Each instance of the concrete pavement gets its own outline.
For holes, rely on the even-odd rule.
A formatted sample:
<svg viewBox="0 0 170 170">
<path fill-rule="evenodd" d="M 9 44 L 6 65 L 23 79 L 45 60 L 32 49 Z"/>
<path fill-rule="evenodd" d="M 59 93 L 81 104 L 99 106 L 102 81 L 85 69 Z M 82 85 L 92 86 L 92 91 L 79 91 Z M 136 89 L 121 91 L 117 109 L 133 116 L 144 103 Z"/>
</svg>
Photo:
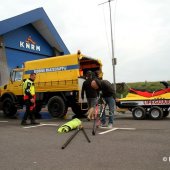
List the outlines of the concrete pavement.
<svg viewBox="0 0 170 170">
<path fill-rule="evenodd" d="M 20 120 L 16 119 L 4 119 L 1 115 L 0 120 L 0 170 L 7 170 L 19 169 L 24 170 L 51 170 L 56 169 L 65 170 L 69 169 L 70 170 L 120 170 L 160 170 L 170 170 L 170 117 L 159 121 L 147 120 L 137 121 L 132 118 L 131 114 L 121 114 L 117 113 L 113 129 L 114 128 L 119 128 L 117 129 L 106 133 L 98 134 L 107 131 L 107 129 L 97 129 L 96 137 L 92 135 L 92 130 L 93 122 L 89 122 L 84 119 L 82 119 L 85 130 L 92 143 L 88 143 L 81 130 L 72 141 L 65 149 L 61 149 L 61 147 L 65 142 L 74 132 L 74 131 L 64 134 L 58 134 L 57 131 L 58 125 L 61 125 L 70 120 L 69 116 L 68 120 L 58 119 L 48 119 L 38 120 L 43 124 L 48 124 L 42 126 L 27 128 L 20 126 Z M 129 130 L 128 128 L 134 128 L 133 130 Z"/>
</svg>

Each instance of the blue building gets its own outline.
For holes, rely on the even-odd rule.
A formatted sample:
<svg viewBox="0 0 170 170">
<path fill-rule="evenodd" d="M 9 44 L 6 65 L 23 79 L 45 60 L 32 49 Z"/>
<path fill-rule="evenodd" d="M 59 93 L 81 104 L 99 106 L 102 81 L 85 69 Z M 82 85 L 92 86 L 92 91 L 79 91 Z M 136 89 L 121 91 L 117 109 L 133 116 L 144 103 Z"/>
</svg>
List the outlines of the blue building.
<svg viewBox="0 0 170 170">
<path fill-rule="evenodd" d="M 0 22 L 0 85 L 6 84 L 9 79 L 9 74 L 10 70 L 17 67 L 17 66 L 22 67 L 23 62 L 30 60 L 40 59 L 43 58 L 66 54 L 69 54 L 69 51 L 58 33 L 45 12 L 42 7 L 37 9 L 33 10 L 11 18 L 1 21 Z"/>
</svg>

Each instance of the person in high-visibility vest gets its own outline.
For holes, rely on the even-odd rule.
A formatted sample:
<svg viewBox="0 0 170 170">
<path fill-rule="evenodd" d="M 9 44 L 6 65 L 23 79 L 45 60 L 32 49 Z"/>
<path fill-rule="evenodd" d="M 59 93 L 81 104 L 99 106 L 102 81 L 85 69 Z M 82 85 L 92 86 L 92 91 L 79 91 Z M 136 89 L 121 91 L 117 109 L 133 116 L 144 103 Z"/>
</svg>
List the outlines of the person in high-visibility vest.
<svg viewBox="0 0 170 170">
<path fill-rule="evenodd" d="M 36 79 L 36 75 L 35 73 L 31 73 L 29 79 L 25 79 L 27 80 L 23 83 L 23 92 L 24 96 L 23 97 L 26 107 L 26 111 L 24 115 L 22 120 L 21 125 L 28 125 L 27 120 L 28 116 L 30 118 L 31 122 L 32 125 L 36 125 L 39 124 L 39 123 L 35 121 L 34 111 L 35 109 L 35 102 L 36 98 L 35 93 L 34 80 Z"/>
</svg>

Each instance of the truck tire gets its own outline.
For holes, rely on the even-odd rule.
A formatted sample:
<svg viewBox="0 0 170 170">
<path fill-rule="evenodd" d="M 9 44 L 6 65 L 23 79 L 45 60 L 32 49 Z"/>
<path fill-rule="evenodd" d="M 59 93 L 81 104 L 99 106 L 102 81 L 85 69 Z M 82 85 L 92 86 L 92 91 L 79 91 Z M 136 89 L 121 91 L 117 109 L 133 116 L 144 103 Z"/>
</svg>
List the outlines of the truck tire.
<svg viewBox="0 0 170 170">
<path fill-rule="evenodd" d="M 51 115 L 51 116 L 56 117 L 62 117 L 66 114 L 65 110 L 66 112 L 66 105 L 62 98 L 59 96 L 55 96 L 51 98 L 50 98 L 48 102 L 48 110 Z"/>
<path fill-rule="evenodd" d="M 16 114 L 17 110 L 16 106 L 15 108 L 13 101 L 11 100 L 13 99 L 7 98 L 3 100 L 2 108 L 5 116 L 10 117 L 14 116 Z"/>
<path fill-rule="evenodd" d="M 81 106 L 78 104 L 76 103 L 71 106 L 72 110 L 76 115 L 78 117 L 83 117 L 84 115 L 85 114 L 86 114 L 88 110 L 81 110 Z"/>
<path fill-rule="evenodd" d="M 168 116 L 169 115 L 169 111 L 167 110 L 165 111 L 163 111 L 163 116 L 164 118 Z"/>
<path fill-rule="evenodd" d="M 146 115 L 146 111 L 143 107 L 137 106 L 139 107 L 135 107 L 132 111 L 133 118 L 137 120 L 141 120 L 145 119 Z"/>
<path fill-rule="evenodd" d="M 163 115 L 163 111 L 160 107 L 156 106 L 155 106 L 151 107 L 151 109 L 149 111 L 149 115 L 151 119 L 157 120 L 162 119 Z"/>
</svg>

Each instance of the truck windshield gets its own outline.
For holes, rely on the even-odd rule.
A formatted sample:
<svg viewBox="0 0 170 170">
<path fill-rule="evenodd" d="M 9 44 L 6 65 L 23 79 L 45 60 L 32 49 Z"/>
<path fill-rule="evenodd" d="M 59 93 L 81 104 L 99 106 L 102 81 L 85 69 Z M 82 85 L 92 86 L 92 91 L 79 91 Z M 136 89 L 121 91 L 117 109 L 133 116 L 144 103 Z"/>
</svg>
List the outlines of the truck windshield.
<svg viewBox="0 0 170 170">
<path fill-rule="evenodd" d="M 21 81 L 22 79 L 23 72 L 21 71 L 15 71 L 12 73 L 12 77 L 11 77 L 13 82 L 17 81 Z"/>
</svg>

